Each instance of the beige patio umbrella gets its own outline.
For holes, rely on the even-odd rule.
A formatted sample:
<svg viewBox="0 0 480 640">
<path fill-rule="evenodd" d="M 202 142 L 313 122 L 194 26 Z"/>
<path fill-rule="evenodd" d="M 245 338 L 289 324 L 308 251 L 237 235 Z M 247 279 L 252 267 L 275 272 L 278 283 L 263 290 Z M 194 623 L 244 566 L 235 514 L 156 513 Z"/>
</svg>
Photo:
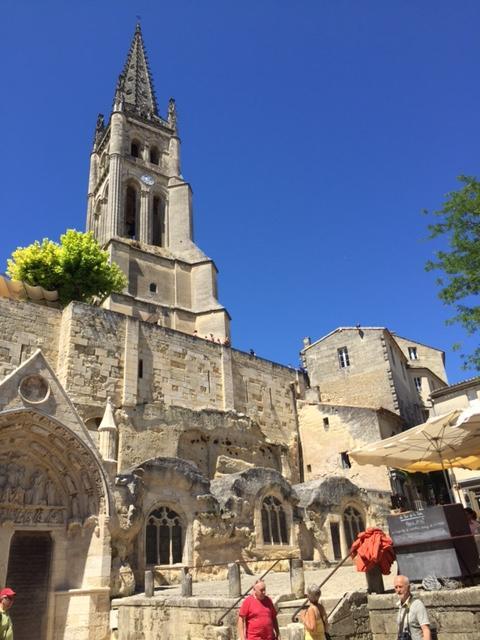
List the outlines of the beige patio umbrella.
<svg viewBox="0 0 480 640">
<path fill-rule="evenodd" d="M 430 419 L 426 422 L 389 438 L 364 445 L 349 452 L 349 456 L 359 464 L 383 465 L 412 472 L 427 472 L 441 470 L 445 472 L 445 468 L 456 467 L 475 470 L 480 468 L 480 406 L 463 410 L 458 410 Z"/>
</svg>

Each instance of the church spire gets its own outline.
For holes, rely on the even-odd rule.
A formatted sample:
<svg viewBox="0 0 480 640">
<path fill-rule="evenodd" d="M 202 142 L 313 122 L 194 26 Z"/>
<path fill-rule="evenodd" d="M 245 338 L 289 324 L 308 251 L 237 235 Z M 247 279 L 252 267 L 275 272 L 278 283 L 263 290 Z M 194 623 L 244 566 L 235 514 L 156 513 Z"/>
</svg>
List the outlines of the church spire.
<svg viewBox="0 0 480 640">
<path fill-rule="evenodd" d="M 115 95 L 114 109 L 119 110 L 125 110 L 145 118 L 158 117 L 158 109 L 153 84 L 143 41 L 141 26 L 137 23 L 135 31 L 124 68 L 118 79 Z"/>
</svg>

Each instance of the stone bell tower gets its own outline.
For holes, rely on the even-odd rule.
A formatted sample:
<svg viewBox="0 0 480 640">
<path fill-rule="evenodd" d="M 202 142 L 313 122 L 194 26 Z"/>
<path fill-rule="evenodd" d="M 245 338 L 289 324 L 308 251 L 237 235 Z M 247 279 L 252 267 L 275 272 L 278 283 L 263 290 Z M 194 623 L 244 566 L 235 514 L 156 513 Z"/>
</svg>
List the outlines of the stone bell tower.
<svg viewBox="0 0 480 640">
<path fill-rule="evenodd" d="M 180 141 L 177 130 L 177 116 L 174 99 L 169 100 L 167 118 L 160 117 L 140 26 L 137 24 L 126 62 L 117 83 L 110 121 L 105 125 L 103 114 L 98 116 L 90 165 L 88 196 L 87 228 L 110 253 L 111 260 L 119 265 L 128 278 L 128 286 L 122 294 L 112 294 L 103 306 L 187 333 L 224 339 L 229 338 L 229 315 L 217 300 L 216 283 L 217 271 L 213 262 L 193 242 L 192 190 L 180 173 Z"/>
</svg>

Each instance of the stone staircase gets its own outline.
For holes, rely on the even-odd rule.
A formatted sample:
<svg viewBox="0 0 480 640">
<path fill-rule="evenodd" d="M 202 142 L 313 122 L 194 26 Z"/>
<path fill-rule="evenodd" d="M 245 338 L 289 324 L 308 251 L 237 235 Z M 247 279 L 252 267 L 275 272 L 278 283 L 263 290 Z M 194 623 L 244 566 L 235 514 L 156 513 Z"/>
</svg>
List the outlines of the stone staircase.
<svg viewBox="0 0 480 640">
<path fill-rule="evenodd" d="M 292 617 L 296 610 L 306 601 L 303 597 L 302 599 L 288 600 L 284 600 L 282 599 L 276 603 L 278 611 L 278 622 L 282 637 L 288 638 L 291 633 L 289 629 L 289 625 L 292 625 Z M 339 606 L 343 596 L 338 597 L 322 598 L 322 602 L 328 614 Z"/>
</svg>

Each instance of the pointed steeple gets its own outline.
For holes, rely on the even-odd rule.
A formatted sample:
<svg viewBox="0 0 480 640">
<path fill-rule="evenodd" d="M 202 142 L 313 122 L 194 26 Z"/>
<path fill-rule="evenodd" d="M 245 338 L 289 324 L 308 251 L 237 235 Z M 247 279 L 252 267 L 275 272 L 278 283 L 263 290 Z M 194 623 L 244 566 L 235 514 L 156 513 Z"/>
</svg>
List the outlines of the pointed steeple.
<svg viewBox="0 0 480 640">
<path fill-rule="evenodd" d="M 103 459 L 107 461 L 112 461 L 116 460 L 116 451 L 118 431 L 114 416 L 114 409 L 110 396 L 107 401 L 103 417 L 98 429 L 100 436 L 99 448 Z"/>
<path fill-rule="evenodd" d="M 158 109 L 153 84 L 143 41 L 142 31 L 139 23 L 137 23 L 135 31 L 124 68 L 119 77 L 115 94 L 114 109 L 132 112 L 144 118 L 158 117 Z"/>
</svg>

